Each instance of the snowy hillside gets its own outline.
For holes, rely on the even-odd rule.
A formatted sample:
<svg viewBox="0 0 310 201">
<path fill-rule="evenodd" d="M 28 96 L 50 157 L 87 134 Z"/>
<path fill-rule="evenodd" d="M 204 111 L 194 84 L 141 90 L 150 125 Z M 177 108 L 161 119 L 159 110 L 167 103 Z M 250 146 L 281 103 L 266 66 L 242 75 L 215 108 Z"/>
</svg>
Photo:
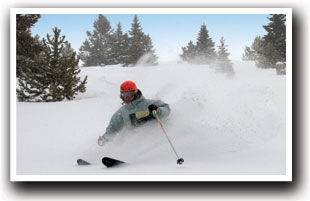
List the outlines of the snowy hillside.
<svg viewBox="0 0 310 201">
<path fill-rule="evenodd" d="M 235 78 L 229 79 L 223 74 L 214 72 L 214 69 L 201 65 L 178 64 L 174 63 L 164 64 L 154 67 L 145 67 L 125 68 L 117 66 L 82 68 L 81 77 L 88 76 L 87 92 L 78 96 L 74 101 L 68 101 L 53 103 L 17 103 L 16 122 L 17 126 L 16 137 L 16 175 L 284 175 L 286 170 L 285 139 L 286 118 L 285 93 L 285 76 L 277 76 L 274 70 L 265 70 L 256 68 L 252 62 L 234 62 L 234 69 L 236 74 Z M 172 111 L 167 121 L 163 122 L 165 128 L 178 153 L 185 161 L 182 166 L 176 165 L 176 157 L 156 121 L 129 132 L 120 132 L 114 141 L 102 147 L 97 146 L 97 137 L 103 134 L 112 114 L 122 105 L 119 96 L 119 85 L 126 80 L 133 80 L 146 98 L 151 99 L 160 99 L 169 104 Z M 103 156 L 108 156 L 127 161 L 128 165 L 111 169 L 107 169 L 101 165 L 100 161 Z M 91 166 L 81 167 L 76 165 L 76 158 L 83 158 L 95 164 Z"/>
</svg>

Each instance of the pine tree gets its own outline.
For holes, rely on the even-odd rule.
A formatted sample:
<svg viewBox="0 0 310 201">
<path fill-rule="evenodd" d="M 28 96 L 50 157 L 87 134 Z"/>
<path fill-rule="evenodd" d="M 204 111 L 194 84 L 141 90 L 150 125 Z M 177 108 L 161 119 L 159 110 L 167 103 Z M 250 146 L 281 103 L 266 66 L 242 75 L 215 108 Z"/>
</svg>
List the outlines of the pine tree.
<svg viewBox="0 0 310 201">
<path fill-rule="evenodd" d="M 121 61 L 121 64 L 124 64 L 121 66 L 125 67 L 129 65 L 130 63 L 130 56 L 129 52 L 130 48 L 130 39 L 128 35 L 128 33 L 125 33 L 123 38 L 124 40 L 124 44 L 123 42 L 124 47 L 123 54 Z"/>
<path fill-rule="evenodd" d="M 262 26 L 268 33 L 262 37 L 258 36 L 255 39 L 250 50 L 251 53 L 252 53 L 258 67 L 265 68 L 275 68 L 278 62 L 285 63 L 286 59 L 286 15 L 280 14 L 272 14 L 270 18 L 268 18 L 271 22 L 267 25 Z M 246 50 L 249 52 L 249 50 L 247 49 Z"/>
<path fill-rule="evenodd" d="M 106 65 L 113 64 L 113 59 L 111 56 L 112 52 L 111 51 L 111 36 L 113 32 L 113 31 L 107 18 L 101 14 L 99 14 L 98 19 L 95 21 L 93 26 L 94 28 L 93 32 L 87 31 L 87 35 L 88 39 L 85 40 L 79 50 L 80 50 L 79 55 L 81 56 L 81 60 L 84 62 L 84 66 L 102 66 Z"/>
<path fill-rule="evenodd" d="M 257 36 L 254 41 L 252 45 L 252 49 L 254 52 L 256 63 L 257 67 L 264 68 L 274 68 L 277 62 L 281 60 L 281 57 L 279 53 L 273 45 L 272 43 L 266 43 L 266 41 L 262 38 L 259 36 Z"/>
<path fill-rule="evenodd" d="M 144 54 L 139 60 L 139 65 L 149 66 L 153 66 L 158 64 L 157 62 L 158 58 L 156 54 L 155 53 L 155 49 L 154 49 L 151 37 L 148 35 L 144 35 L 144 41 L 143 39 L 144 45 L 143 43 L 144 49 Z"/>
<path fill-rule="evenodd" d="M 268 43 L 266 44 L 264 43 L 262 54 L 260 54 L 258 58 L 257 63 L 256 63 L 258 67 L 265 68 L 274 68 L 276 67 L 276 63 L 281 60 L 281 57 L 279 53 L 273 45 L 272 43 Z"/>
<path fill-rule="evenodd" d="M 89 41 L 87 40 L 85 40 L 79 50 L 80 51 L 79 54 L 80 59 L 83 61 L 83 66 L 92 66 L 93 62 L 92 64 L 91 54 L 90 56 L 91 45 Z"/>
<path fill-rule="evenodd" d="M 244 52 L 244 54 L 242 56 L 242 60 L 245 61 L 255 61 L 257 58 L 255 54 L 255 51 L 250 48 L 251 47 L 246 46 Z"/>
<path fill-rule="evenodd" d="M 251 46 L 251 48 L 248 48 L 248 54 L 245 50 L 245 55 L 246 53 L 248 58 L 252 58 L 256 63 L 257 66 L 260 67 L 265 68 L 270 67 L 270 63 L 268 60 L 268 55 L 266 54 L 270 54 L 270 51 L 266 51 L 266 47 L 265 42 L 263 38 L 259 36 L 255 37 L 254 41 Z M 247 48 L 246 49 L 247 51 Z"/>
<path fill-rule="evenodd" d="M 205 24 L 203 24 L 198 35 L 196 47 L 196 53 L 197 51 L 196 59 L 199 63 L 204 64 L 209 64 L 216 60 L 216 54 L 214 46 L 215 44 L 210 37 L 208 33 L 208 31 Z"/>
<path fill-rule="evenodd" d="M 53 101 L 61 101 L 65 99 L 71 100 L 74 99 L 77 94 L 85 92 L 87 75 L 82 82 L 78 76 L 80 72 L 78 67 L 79 59 L 76 54 L 67 41 L 64 41 L 66 36 L 60 36 L 61 30 L 56 27 L 53 30 L 54 34 L 53 38 L 47 33 L 47 39 L 43 39 L 44 48 L 40 55 L 35 58 L 35 62 L 40 67 L 36 73 L 33 72 L 27 69 L 21 73 L 21 77 L 19 79 L 19 88 L 17 91 L 18 100 L 22 101 L 42 101 L 46 102 Z"/>
<path fill-rule="evenodd" d="M 227 49 L 227 45 L 225 45 L 225 41 L 222 35 L 220 42 L 220 45 L 218 47 L 217 56 L 217 60 L 216 65 L 218 70 L 222 72 L 229 73 L 227 74 L 232 75 L 234 74 L 234 70 L 233 69 L 232 64 L 228 57 L 229 57 L 229 54 Z"/>
<path fill-rule="evenodd" d="M 183 61 L 186 61 L 192 63 L 194 62 L 196 54 L 196 47 L 191 40 L 190 40 L 187 46 L 186 47 L 182 47 L 182 49 L 183 53 L 180 56 Z"/>
<path fill-rule="evenodd" d="M 256 60 L 257 60 L 261 57 L 262 57 L 264 50 L 264 41 L 260 36 L 256 36 L 258 37 L 255 37 L 254 41 L 251 47 L 254 52 L 256 56 Z"/>
<path fill-rule="evenodd" d="M 267 31 L 267 34 L 263 37 L 266 47 L 270 49 L 271 45 L 275 48 L 275 58 L 277 53 L 281 56 L 278 59 L 278 61 L 282 61 L 280 62 L 286 61 L 286 15 L 282 14 L 271 14 L 271 17 L 269 17 L 270 23 L 262 27 Z M 272 43 L 270 44 L 268 46 L 268 43 Z"/>
<path fill-rule="evenodd" d="M 135 15 L 134 18 L 131 29 L 129 32 L 130 36 L 129 41 L 129 45 L 128 60 L 126 64 L 127 65 L 131 64 L 135 65 L 144 54 L 145 52 L 144 46 L 145 42 L 145 37 L 138 19 L 137 15 Z"/>
<path fill-rule="evenodd" d="M 31 33 L 31 29 L 39 19 L 42 16 L 38 14 L 17 14 L 16 17 L 16 74 L 18 78 L 21 73 L 21 71 L 25 70 L 27 68 L 31 70 L 31 71 L 35 71 L 34 60 L 35 56 L 39 54 L 42 50 L 42 46 L 38 39 L 38 36 L 34 37 L 32 37 Z"/>
<path fill-rule="evenodd" d="M 112 34 L 111 47 L 111 58 L 113 58 L 113 64 L 125 64 L 127 60 L 127 56 L 126 55 L 128 51 L 128 36 L 127 34 L 123 34 L 122 27 L 120 23 L 120 21 L 117 25 L 117 29 L 113 35 Z"/>
<path fill-rule="evenodd" d="M 205 24 L 203 24 L 200 29 L 200 31 L 198 35 L 196 44 L 195 46 L 191 40 L 186 47 L 182 47 L 183 52 L 180 56 L 183 61 L 186 61 L 190 63 L 203 64 L 212 64 L 216 59 L 216 54 L 214 46 L 215 44 L 210 37 L 208 33 L 208 31 Z"/>
</svg>

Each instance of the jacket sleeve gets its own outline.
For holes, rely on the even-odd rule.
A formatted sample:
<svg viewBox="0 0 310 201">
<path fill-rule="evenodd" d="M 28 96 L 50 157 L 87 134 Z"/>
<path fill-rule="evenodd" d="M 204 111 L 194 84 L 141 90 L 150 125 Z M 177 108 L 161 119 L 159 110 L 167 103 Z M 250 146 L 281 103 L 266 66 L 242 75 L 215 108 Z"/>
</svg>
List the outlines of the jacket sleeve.
<svg viewBox="0 0 310 201">
<path fill-rule="evenodd" d="M 159 106 L 159 112 L 158 114 L 159 118 L 164 119 L 168 117 L 171 111 L 169 104 L 166 103 L 160 100 L 155 100 L 154 102 L 153 100 L 151 104 L 153 104 L 157 106 L 158 108 Z"/>
<path fill-rule="evenodd" d="M 117 112 L 112 115 L 114 116 L 112 116 L 108 126 L 104 135 L 106 137 L 109 139 L 113 138 L 116 133 L 120 131 L 123 127 L 124 125 L 124 121 L 120 111 L 117 111 Z"/>
</svg>

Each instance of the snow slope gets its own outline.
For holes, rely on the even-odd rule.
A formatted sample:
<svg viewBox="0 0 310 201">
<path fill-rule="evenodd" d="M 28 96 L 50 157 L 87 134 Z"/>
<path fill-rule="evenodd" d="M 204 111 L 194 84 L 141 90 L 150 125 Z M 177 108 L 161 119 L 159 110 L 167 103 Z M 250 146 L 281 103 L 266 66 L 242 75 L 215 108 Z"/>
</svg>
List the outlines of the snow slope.
<svg viewBox="0 0 310 201">
<path fill-rule="evenodd" d="M 81 76 L 88 75 L 87 93 L 79 94 L 75 101 L 68 101 L 53 103 L 17 103 L 16 124 L 16 175 L 284 175 L 286 170 L 285 123 L 286 116 L 285 105 L 285 76 L 277 76 L 274 69 L 259 69 L 251 62 L 234 62 L 235 77 L 230 79 L 220 73 L 215 73 L 214 69 L 201 65 L 192 66 L 188 64 L 167 63 L 154 67 L 145 67 L 125 68 L 117 66 L 82 68 Z M 172 110 L 168 120 L 163 123 L 166 130 L 179 155 L 185 159 L 185 163 L 181 166 L 176 165 L 176 157 L 156 121 L 128 132 L 124 131 L 118 134 L 114 141 L 102 147 L 97 146 L 97 137 L 103 134 L 112 114 L 122 105 L 119 96 L 119 85 L 126 80 L 133 80 L 146 98 L 153 99 L 160 99 L 169 104 Z M 112 169 L 106 169 L 100 163 L 101 156 L 110 156 L 126 161 L 128 165 Z M 76 165 L 76 158 L 83 158 L 95 164 L 87 167 L 80 167 Z"/>
</svg>

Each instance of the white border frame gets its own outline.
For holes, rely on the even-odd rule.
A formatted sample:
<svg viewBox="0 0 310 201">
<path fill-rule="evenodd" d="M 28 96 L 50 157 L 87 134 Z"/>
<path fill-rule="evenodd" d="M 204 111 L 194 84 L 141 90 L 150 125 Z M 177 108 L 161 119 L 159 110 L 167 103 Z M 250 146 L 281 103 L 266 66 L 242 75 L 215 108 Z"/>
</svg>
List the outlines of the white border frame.
<svg viewBox="0 0 310 201">
<path fill-rule="evenodd" d="M 11 8 L 10 39 L 11 54 L 10 59 L 11 62 L 10 75 L 10 129 L 11 133 L 10 138 L 10 180 L 13 181 L 288 181 L 292 181 L 292 8 Z M 97 13 L 112 14 L 286 14 L 286 89 L 286 175 L 17 175 L 16 172 L 16 14 L 99 14 Z"/>
</svg>

